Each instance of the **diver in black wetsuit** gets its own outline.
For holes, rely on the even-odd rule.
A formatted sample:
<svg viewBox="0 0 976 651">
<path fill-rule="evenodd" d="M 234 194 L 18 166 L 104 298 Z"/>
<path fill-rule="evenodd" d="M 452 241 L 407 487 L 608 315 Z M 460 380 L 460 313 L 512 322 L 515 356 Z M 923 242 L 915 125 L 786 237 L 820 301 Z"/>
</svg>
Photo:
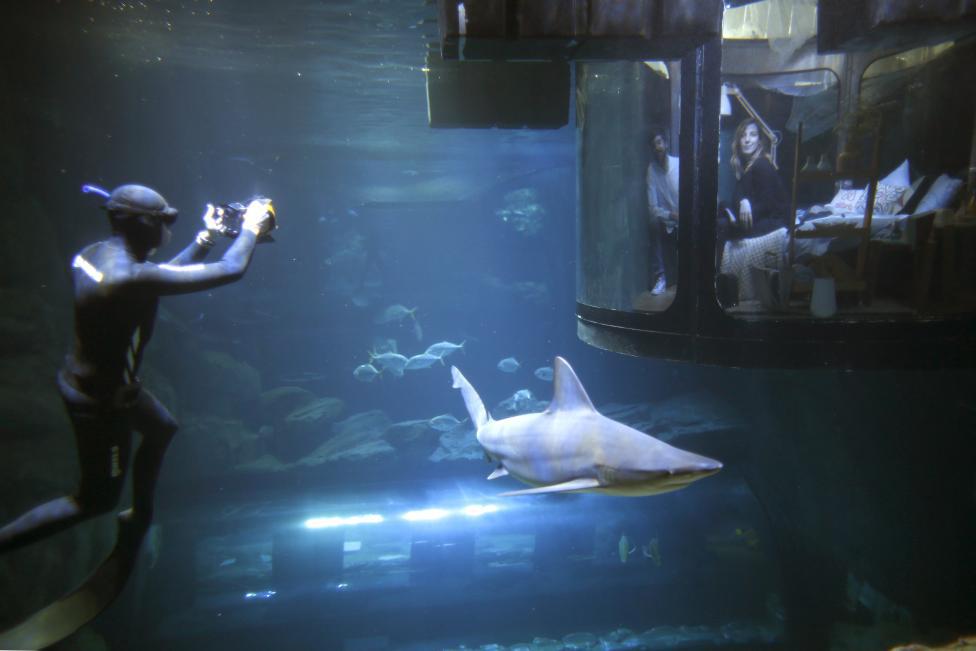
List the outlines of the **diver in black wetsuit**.
<svg viewBox="0 0 976 651">
<path fill-rule="evenodd" d="M 133 506 L 119 514 L 119 545 L 126 538 L 133 553 L 152 519 L 155 482 L 168 445 L 178 425 L 166 408 L 140 384 L 137 374 L 145 347 L 151 337 L 160 296 L 195 292 L 234 282 L 244 275 L 258 238 L 274 228 L 273 209 L 266 200 L 255 200 L 246 208 L 240 233 L 218 263 L 202 264 L 221 228 L 210 205 L 204 217 L 206 227 L 186 249 L 164 265 L 147 261 L 149 256 L 168 240 L 177 212 L 157 192 L 140 185 L 125 185 L 113 190 L 104 206 L 112 228 L 111 238 L 87 246 L 72 259 L 75 327 L 74 345 L 58 375 L 58 386 L 74 428 L 81 469 L 80 484 L 76 493 L 41 504 L 0 529 L 0 553 L 18 548 L 51 535 L 77 523 L 116 508 L 124 483 L 134 430 L 143 435 L 133 463 Z"/>
</svg>

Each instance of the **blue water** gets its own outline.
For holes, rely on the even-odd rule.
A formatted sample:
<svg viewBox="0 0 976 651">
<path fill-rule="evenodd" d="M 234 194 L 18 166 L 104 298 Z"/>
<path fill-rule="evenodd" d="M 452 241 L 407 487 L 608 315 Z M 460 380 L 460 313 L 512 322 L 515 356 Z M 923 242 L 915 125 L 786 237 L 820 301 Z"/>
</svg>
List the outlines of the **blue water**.
<svg viewBox="0 0 976 651">
<path fill-rule="evenodd" d="M 577 135 L 573 124 L 550 131 L 440 130 L 427 126 L 424 53 L 437 39 L 435 7 L 417 1 L 351 0 L 340 2 L 40 2 L 15 23 L 3 66 L 13 136 L 4 151 L 7 184 L 45 218 L 20 234 L 37 244 L 36 254 L 14 264 L 3 291 L 36 296 L 29 315 L 5 307 L 11 321 L 35 331 L 34 348 L 2 350 L 5 400 L 3 518 L 72 488 L 77 473 L 70 430 L 50 387 L 70 334 L 70 296 L 62 270 L 74 251 L 108 233 L 97 200 L 79 188 L 137 182 L 157 188 L 181 213 L 162 260 L 192 240 L 205 204 L 271 196 L 280 222 L 273 244 L 260 244 L 244 280 L 201 294 L 167 298 L 144 366 L 145 381 L 182 422 L 160 477 L 156 523 L 125 591 L 102 616 L 60 648 L 221 649 L 748 649 L 789 649 L 790 611 L 813 629 L 816 648 L 836 624 L 864 627 L 871 642 L 914 639 L 913 616 L 948 635 L 976 627 L 963 606 L 941 618 L 912 596 L 923 577 L 948 576 L 923 591 L 927 598 L 965 594 L 972 577 L 958 562 L 973 557 L 953 543 L 972 527 L 952 524 L 971 510 L 972 473 L 932 468 L 945 454 L 912 437 L 930 424 L 942 450 L 958 450 L 973 419 L 970 374 L 765 373 L 702 368 L 610 354 L 582 344 L 575 333 Z M 533 375 L 557 355 L 569 359 L 598 409 L 647 432 L 725 462 L 725 470 L 677 493 L 636 499 L 586 495 L 498 498 L 496 493 L 521 487 L 514 479 L 484 480 L 493 467 L 477 454 L 452 458 L 440 434 L 418 423 L 442 414 L 467 417 L 448 368 L 456 363 L 497 416 L 511 415 L 498 405 L 527 388 L 538 410 L 550 399 L 552 384 Z M 114 523 L 107 519 L 1 561 L 5 623 L 37 609 L 80 581 L 111 545 Z M 391 339 L 407 357 L 440 340 L 466 344 L 444 364 L 361 383 L 352 375 L 380 342 Z M 263 396 L 290 385 L 306 390 L 301 401 L 335 397 L 342 407 L 296 440 L 281 443 L 287 412 L 275 413 Z M 373 426 L 316 456 L 316 450 L 376 411 Z M 313 528 L 308 519 L 364 515 L 383 521 Z M 935 477 L 946 481 L 933 514 L 917 491 Z M 397 303 L 417 312 L 399 323 L 376 324 L 377 315 Z M 16 384 L 25 382 L 53 400 L 18 403 Z M 878 440 L 902 446 L 892 462 L 879 462 Z M 379 427 L 387 450 L 355 447 Z M 419 509 L 444 509 L 434 522 L 403 519 Z M 454 441 L 474 440 L 468 421 L 452 433 Z M 521 363 L 514 374 L 496 368 L 508 356 Z"/>
</svg>

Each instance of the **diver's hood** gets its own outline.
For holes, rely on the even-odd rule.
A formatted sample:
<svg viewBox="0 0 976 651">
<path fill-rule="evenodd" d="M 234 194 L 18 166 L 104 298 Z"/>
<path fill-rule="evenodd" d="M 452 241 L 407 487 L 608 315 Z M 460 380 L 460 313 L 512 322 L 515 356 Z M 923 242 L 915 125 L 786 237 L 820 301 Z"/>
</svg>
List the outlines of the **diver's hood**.
<svg viewBox="0 0 976 651">
<path fill-rule="evenodd" d="M 108 212 L 124 216 L 129 215 L 135 216 L 142 215 L 147 215 L 159 218 L 166 223 L 172 223 L 176 219 L 178 211 L 167 203 L 162 195 L 148 187 L 136 184 L 126 184 L 118 187 L 112 191 L 103 207 Z"/>
</svg>

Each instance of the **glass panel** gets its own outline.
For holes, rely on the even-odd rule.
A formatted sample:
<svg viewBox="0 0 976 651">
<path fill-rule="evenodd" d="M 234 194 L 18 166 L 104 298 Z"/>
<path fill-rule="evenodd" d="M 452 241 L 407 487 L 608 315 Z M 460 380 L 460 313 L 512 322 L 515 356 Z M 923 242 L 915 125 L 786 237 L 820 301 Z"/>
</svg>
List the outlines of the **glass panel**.
<svg viewBox="0 0 976 651">
<path fill-rule="evenodd" d="M 921 48 L 876 60 L 865 70 L 861 80 L 858 109 L 850 118 L 853 126 L 874 120 L 881 134 L 878 165 L 879 180 L 875 195 L 866 273 L 871 284 L 871 308 L 902 311 L 918 314 L 951 314 L 976 312 L 976 205 L 973 198 L 975 149 L 974 126 L 976 74 L 971 70 L 976 44 L 970 43 Z M 857 130 L 851 139 L 857 145 Z"/>
<path fill-rule="evenodd" d="M 886 317 L 913 319 L 920 314 L 951 314 L 976 311 L 976 209 L 973 198 L 974 123 L 976 75 L 971 66 L 976 43 L 945 43 L 903 51 L 881 58 L 873 51 L 820 55 L 811 40 L 793 39 L 785 15 L 773 20 L 777 3 L 758 4 L 725 13 L 725 32 L 741 38 L 752 25 L 766 25 L 757 40 L 724 42 L 719 179 L 719 207 L 716 225 L 716 291 L 720 304 L 731 314 L 748 318 L 807 319 L 818 317 L 852 319 Z"/>
<path fill-rule="evenodd" d="M 794 167 L 814 176 L 818 189 L 832 187 L 827 175 L 833 164 L 832 148 L 838 109 L 838 81 L 829 69 L 747 75 L 724 75 L 722 88 L 719 179 L 719 207 L 716 226 L 716 291 L 720 304 L 734 314 L 745 315 L 794 312 L 807 315 L 802 298 L 792 296 L 791 220 L 794 191 Z M 797 188 L 797 200 L 815 196 L 808 188 Z M 802 129 L 803 141 L 798 150 L 798 135 Z"/>
<path fill-rule="evenodd" d="M 578 298 L 581 303 L 615 310 L 659 312 L 667 309 L 673 301 L 677 285 L 678 183 L 677 135 L 679 131 L 679 65 L 675 62 L 650 62 L 581 63 L 577 70 L 577 110 L 579 153 L 580 233 L 580 256 Z"/>
<path fill-rule="evenodd" d="M 773 42 L 787 40 L 801 43 L 816 34 L 817 14 L 817 0 L 761 0 L 738 7 L 726 8 L 723 18 L 723 39 L 767 39 Z"/>
</svg>

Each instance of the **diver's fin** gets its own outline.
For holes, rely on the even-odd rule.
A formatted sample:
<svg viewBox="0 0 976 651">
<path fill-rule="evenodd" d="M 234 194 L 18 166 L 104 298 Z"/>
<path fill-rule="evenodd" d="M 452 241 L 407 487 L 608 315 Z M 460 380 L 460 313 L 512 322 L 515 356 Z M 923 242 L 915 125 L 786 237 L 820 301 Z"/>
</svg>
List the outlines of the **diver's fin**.
<svg viewBox="0 0 976 651">
<path fill-rule="evenodd" d="M 117 544 L 112 552 L 78 588 L 66 596 L 43 608 L 11 628 L 0 632 L 0 649 L 39 649 L 46 648 L 66 638 L 97 617 L 122 591 L 132 570 L 137 557 L 143 531 L 127 538 L 126 542 Z"/>
<path fill-rule="evenodd" d="M 500 477 L 506 476 L 509 474 L 506 468 L 500 466 L 493 471 L 487 478 L 488 480 L 492 480 L 496 479 Z"/>
<path fill-rule="evenodd" d="M 577 478 L 563 483 L 544 486 L 533 488 L 501 493 L 500 496 L 513 496 L 552 493 L 583 491 L 599 487 L 600 485 L 599 480 L 592 478 Z"/>
</svg>

